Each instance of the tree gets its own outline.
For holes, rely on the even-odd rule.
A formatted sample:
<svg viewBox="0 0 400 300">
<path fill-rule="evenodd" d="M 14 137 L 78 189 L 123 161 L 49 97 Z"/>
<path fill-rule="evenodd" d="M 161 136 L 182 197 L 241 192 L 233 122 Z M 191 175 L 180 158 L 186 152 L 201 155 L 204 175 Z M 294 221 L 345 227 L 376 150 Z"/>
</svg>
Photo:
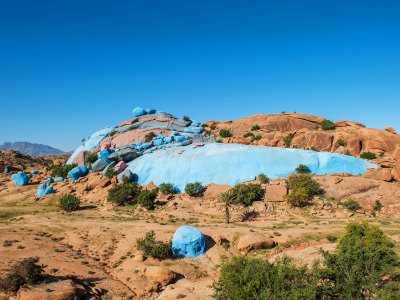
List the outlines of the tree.
<svg viewBox="0 0 400 300">
<path fill-rule="evenodd" d="M 226 223 L 229 224 L 230 222 L 230 213 L 231 205 L 236 202 L 236 194 L 231 190 L 229 190 L 225 192 L 220 194 L 219 196 L 220 200 L 224 202 L 225 204 L 225 213 Z"/>
</svg>

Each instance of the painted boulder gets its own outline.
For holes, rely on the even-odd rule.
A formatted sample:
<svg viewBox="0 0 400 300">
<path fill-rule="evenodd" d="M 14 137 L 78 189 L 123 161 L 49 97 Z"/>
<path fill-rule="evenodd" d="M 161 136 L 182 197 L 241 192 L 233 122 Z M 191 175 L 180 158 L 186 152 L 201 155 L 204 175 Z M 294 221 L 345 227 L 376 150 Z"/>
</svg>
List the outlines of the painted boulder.
<svg viewBox="0 0 400 300">
<path fill-rule="evenodd" d="M 146 112 L 143 108 L 139 107 L 137 107 L 133 109 L 132 112 L 135 117 L 138 117 L 146 114 Z"/>
<path fill-rule="evenodd" d="M 200 255 L 205 252 L 205 237 L 200 231 L 195 228 L 191 226 L 180 226 L 175 232 L 173 236 L 172 243 L 172 251 L 174 255 L 182 256 L 187 257 L 195 257 Z"/>
<path fill-rule="evenodd" d="M 54 193 L 55 193 L 55 191 L 52 186 L 47 186 L 46 182 L 40 185 L 39 186 L 37 191 L 36 196 L 40 196 L 39 197 Z"/>
<path fill-rule="evenodd" d="M 78 166 L 74 168 L 70 171 L 68 173 L 68 177 L 74 182 L 81 177 L 85 176 L 88 172 L 88 168 L 84 165 L 80 166 Z"/>
<path fill-rule="evenodd" d="M 29 181 L 29 177 L 23 172 L 19 172 L 16 174 L 11 175 L 11 177 L 13 181 L 16 186 L 23 186 L 27 185 Z"/>
</svg>

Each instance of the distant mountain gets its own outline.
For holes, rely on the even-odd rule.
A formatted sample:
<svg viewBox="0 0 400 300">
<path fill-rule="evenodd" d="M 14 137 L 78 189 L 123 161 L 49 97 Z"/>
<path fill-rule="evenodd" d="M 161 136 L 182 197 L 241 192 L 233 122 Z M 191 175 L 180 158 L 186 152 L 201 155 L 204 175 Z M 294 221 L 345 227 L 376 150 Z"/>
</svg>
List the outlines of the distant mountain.
<svg viewBox="0 0 400 300">
<path fill-rule="evenodd" d="M 33 143 L 25 142 L 16 142 L 12 143 L 10 142 L 6 142 L 2 144 L 0 144 L 0 150 L 12 150 L 17 151 L 23 154 L 33 156 L 55 155 L 65 154 L 65 152 L 47 145 Z"/>
</svg>

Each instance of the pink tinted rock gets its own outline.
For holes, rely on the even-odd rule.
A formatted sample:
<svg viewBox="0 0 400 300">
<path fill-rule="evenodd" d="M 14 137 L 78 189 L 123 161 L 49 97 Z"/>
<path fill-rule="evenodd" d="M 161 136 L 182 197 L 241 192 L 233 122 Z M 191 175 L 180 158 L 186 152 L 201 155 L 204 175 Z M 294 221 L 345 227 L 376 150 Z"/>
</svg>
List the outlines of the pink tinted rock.
<svg viewBox="0 0 400 300">
<path fill-rule="evenodd" d="M 80 152 L 79 152 L 77 156 L 76 156 L 72 162 L 73 163 L 77 164 L 78 165 L 83 165 L 85 164 L 85 160 L 89 153 L 88 151 L 84 150 Z"/>
<path fill-rule="evenodd" d="M 120 173 L 125 170 L 127 166 L 125 162 L 123 161 L 121 161 L 117 163 L 114 168 L 114 171 L 119 174 Z"/>
<path fill-rule="evenodd" d="M 126 120 L 120 123 L 119 126 L 120 127 L 127 125 L 130 125 L 137 122 L 138 120 L 137 116 L 136 118 L 131 118 L 133 119 Z"/>
<path fill-rule="evenodd" d="M 153 129 L 137 129 L 135 130 L 131 130 L 120 134 L 114 137 L 111 142 L 111 147 L 117 148 L 123 146 L 128 145 L 132 143 L 144 142 L 145 138 L 146 135 L 151 132 L 154 132 L 155 135 L 159 135 L 157 134 L 162 133 L 164 134 L 170 131 L 168 131 Z"/>
</svg>

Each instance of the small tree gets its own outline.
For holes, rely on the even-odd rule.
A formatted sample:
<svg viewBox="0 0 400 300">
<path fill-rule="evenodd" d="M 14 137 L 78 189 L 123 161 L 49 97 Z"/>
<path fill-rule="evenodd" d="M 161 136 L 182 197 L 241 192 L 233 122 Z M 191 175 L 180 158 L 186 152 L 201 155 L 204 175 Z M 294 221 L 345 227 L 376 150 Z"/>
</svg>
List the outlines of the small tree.
<svg viewBox="0 0 400 300">
<path fill-rule="evenodd" d="M 79 210 L 80 206 L 80 199 L 74 195 L 68 194 L 69 195 L 64 195 L 59 198 L 59 207 L 63 210 L 67 212 L 71 212 L 74 211 Z"/>
<path fill-rule="evenodd" d="M 376 200 L 374 205 L 373 210 L 374 214 L 378 213 L 378 215 L 383 207 L 382 202 L 381 204 L 380 200 Z"/>
<path fill-rule="evenodd" d="M 257 176 L 257 177 L 259 181 L 263 184 L 269 184 L 270 180 L 264 173 L 262 173 Z"/>
<path fill-rule="evenodd" d="M 297 207 L 302 207 L 308 205 L 314 196 L 320 193 L 320 187 L 319 183 L 312 179 L 311 175 L 307 174 L 291 174 L 286 181 L 289 189 L 289 193 L 286 197 L 286 199 L 292 206 Z"/>
<path fill-rule="evenodd" d="M 257 124 L 251 127 L 251 131 L 255 131 L 260 130 L 260 126 Z"/>
<path fill-rule="evenodd" d="M 219 133 L 219 135 L 223 138 L 233 137 L 232 136 L 232 134 L 230 130 L 226 129 L 221 129 Z"/>
<path fill-rule="evenodd" d="M 156 189 L 151 191 L 147 190 L 142 190 L 138 197 L 137 198 L 137 203 L 142 206 L 149 210 L 153 210 L 155 207 L 155 203 L 154 203 L 158 193 L 158 189 Z"/>
<path fill-rule="evenodd" d="M 106 171 L 104 175 L 106 177 L 110 179 L 111 179 L 118 174 L 117 173 L 114 169 L 115 168 L 109 167 Z"/>
<path fill-rule="evenodd" d="M 117 185 L 112 188 L 108 191 L 108 198 L 107 196 L 108 201 L 115 203 L 118 205 L 121 205 L 134 204 L 137 197 L 140 193 L 141 191 L 141 187 L 136 183 L 132 183 L 126 182 L 121 185 Z"/>
<path fill-rule="evenodd" d="M 296 170 L 295 168 L 296 173 L 301 174 L 306 174 L 311 173 L 311 171 L 309 167 L 305 165 L 301 164 L 299 164 L 296 168 Z"/>
<path fill-rule="evenodd" d="M 86 157 L 85 161 L 87 164 L 91 164 L 95 162 L 98 158 L 98 155 L 96 153 L 92 153 L 90 154 Z"/>
<path fill-rule="evenodd" d="M 173 184 L 171 183 L 162 183 L 159 185 L 159 189 L 162 194 L 166 195 L 171 194 L 175 194 L 176 192 L 176 191 Z"/>
<path fill-rule="evenodd" d="M 195 183 L 190 183 L 186 184 L 185 189 L 185 193 L 192 197 L 199 197 L 203 196 L 205 188 L 200 182 L 193 182 Z"/>
<path fill-rule="evenodd" d="M 265 191 L 259 184 L 238 184 L 231 189 L 231 190 L 234 195 L 235 195 L 236 203 L 241 204 L 245 206 L 249 206 L 255 201 L 259 201 L 263 199 Z"/>
<path fill-rule="evenodd" d="M 169 256 L 171 251 L 171 247 L 170 243 L 166 243 L 159 241 L 158 242 L 155 238 L 155 232 L 152 230 L 147 232 L 143 238 L 141 238 L 137 239 L 136 244 L 138 250 L 143 252 L 143 255 L 152 257 L 158 259 L 163 259 Z"/>
<path fill-rule="evenodd" d="M 334 130 L 336 128 L 333 122 L 329 120 L 325 119 L 320 123 L 320 124 L 323 130 Z"/>
<path fill-rule="evenodd" d="M 224 202 L 225 204 L 225 215 L 226 223 L 229 224 L 230 222 L 230 215 L 231 205 L 235 203 L 236 201 L 236 194 L 231 190 L 229 190 L 225 192 L 220 194 L 219 196 L 220 200 Z"/>
<path fill-rule="evenodd" d="M 51 176 L 54 177 L 62 177 L 66 178 L 68 174 L 68 172 L 77 166 L 77 164 L 72 164 L 63 166 L 59 165 L 54 165 L 50 167 L 51 171 Z"/>
</svg>

